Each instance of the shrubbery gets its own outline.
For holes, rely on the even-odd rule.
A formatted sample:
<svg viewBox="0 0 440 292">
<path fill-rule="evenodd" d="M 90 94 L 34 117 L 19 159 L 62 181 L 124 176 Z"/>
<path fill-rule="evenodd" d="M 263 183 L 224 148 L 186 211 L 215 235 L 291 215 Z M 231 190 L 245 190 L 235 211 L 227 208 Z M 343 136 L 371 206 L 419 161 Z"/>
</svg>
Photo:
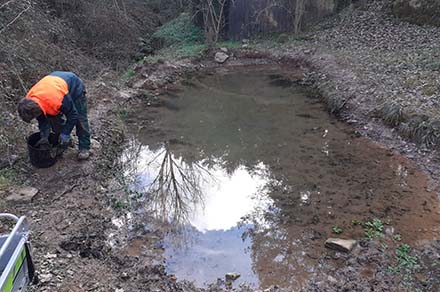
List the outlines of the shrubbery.
<svg viewBox="0 0 440 292">
<path fill-rule="evenodd" d="M 181 45 L 189 45 L 194 44 L 203 43 L 204 39 L 204 34 L 203 30 L 195 25 L 192 21 L 191 17 L 187 13 L 183 13 L 177 18 L 167 23 L 158 29 L 152 36 L 153 46 L 158 49 L 168 46 Z"/>
</svg>

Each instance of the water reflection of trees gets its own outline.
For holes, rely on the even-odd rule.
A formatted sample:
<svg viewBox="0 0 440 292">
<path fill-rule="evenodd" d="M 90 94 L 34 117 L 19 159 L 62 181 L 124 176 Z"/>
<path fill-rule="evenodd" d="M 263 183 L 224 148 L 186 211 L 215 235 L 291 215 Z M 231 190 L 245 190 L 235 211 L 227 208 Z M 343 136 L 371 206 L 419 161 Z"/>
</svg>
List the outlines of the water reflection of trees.
<svg viewBox="0 0 440 292">
<path fill-rule="evenodd" d="M 203 195 L 202 184 L 206 176 L 210 175 L 209 171 L 197 162 L 193 162 L 189 163 L 175 157 L 167 144 L 158 156 L 162 161 L 157 176 L 151 184 L 147 186 L 150 199 L 151 206 L 161 218 L 163 220 L 169 220 L 173 222 L 181 223 L 188 222 L 188 217 L 195 205 L 203 203 Z"/>
<path fill-rule="evenodd" d="M 215 179 L 210 172 L 208 168 L 203 165 L 203 162 L 188 160 L 184 160 L 183 156 L 175 153 L 169 143 L 165 143 L 150 153 L 147 160 L 142 156 L 143 146 L 132 141 L 124 161 L 126 173 L 125 176 L 131 178 L 133 187 L 132 191 L 143 197 L 147 208 L 153 212 L 157 218 L 165 222 L 171 223 L 175 226 L 183 226 L 190 221 L 189 217 L 197 205 L 203 204 L 204 199 L 203 186 L 209 182 L 215 182 Z M 143 177 L 154 175 L 145 181 Z"/>
<path fill-rule="evenodd" d="M 312 277 L 320 266 L 318 260 L 322 251 L 317 245 L 322 246 L 322 235 L 315 228 L 310 226 L 309 222 L 297 221 L 296 216 L 303 215 L 304 210 L 301 206 L 301 201 L 299 197 L 292 196 L 292 192 L 297 193 L 297 190 L 286 190 L 282 184 L 278 183 L 273 183 L 267 186 L 269 192 L 272 199 L 274 199 L 273 204 L 264 209 L 256 209 L 247 216 L 243 218 L 242 225 L 252 226 L 243 234 L 243 238 L 251 240 L 251 254 L 253 265 L 253 270 L 258 276 L 262 287 L 267 287 L 274 284 L 280 285 L 282 287 L 300 287 Z M 288 200 L 289 206 L 283 201 L 282 197 Z M 307 213 L 307 217 L 312 215 Z M 286 210 L 290 210 L 291 214 Z"/>
</svg>

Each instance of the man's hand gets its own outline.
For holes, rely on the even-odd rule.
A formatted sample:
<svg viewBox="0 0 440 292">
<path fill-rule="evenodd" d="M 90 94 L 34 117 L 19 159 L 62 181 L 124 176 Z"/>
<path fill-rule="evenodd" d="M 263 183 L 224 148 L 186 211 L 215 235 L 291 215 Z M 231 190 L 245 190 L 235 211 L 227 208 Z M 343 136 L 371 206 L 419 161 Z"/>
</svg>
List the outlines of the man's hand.
<svg viewBox="0 0 440 292">
<path fill-rule="evenodd" d="M 66 148 L 67 148 L 70 142 L 70 139 L 71 141 L 70 135 L 62 134 L 60 134 L 59 139 L 59 143 L 61 147 Z"/>
</svg>

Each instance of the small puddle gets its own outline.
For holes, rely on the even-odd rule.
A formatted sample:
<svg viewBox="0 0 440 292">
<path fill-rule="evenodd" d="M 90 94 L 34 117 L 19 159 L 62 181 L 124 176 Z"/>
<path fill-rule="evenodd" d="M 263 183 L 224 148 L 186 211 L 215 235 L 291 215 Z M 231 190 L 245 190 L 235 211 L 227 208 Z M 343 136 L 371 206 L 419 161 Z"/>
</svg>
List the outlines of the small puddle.
<svg viewBox="0 0 440 292">
<path fill-rule="evenodd" d="M 186 83 L 177 94 L 164 97 L 164 108 L 141 108 L 127 120 L 133 136 L 122 158 L 126 167 L 126 176 L 133 179 L 132 188 L 142 194 L 135 198 L 158 218 L 170 223 L 174 227 L 164 239 L 166 266 L 168 273 L 176 275 L 178 279 L 194 281 L 198 286 L 204 286 L 229 272 L 242 274 L 236 284 L 247 283 L 254 287 L 266 288 L 274 284 L 286 288 L 297 289 L 322 269 L 333 267 L 318 260 L 326 252 L 322 243 L 332 235 L 332 226 L 337 225 L 345 229 L 341 237 L 358 239 L 364 237 L 362 228 L 351 224 L 352 220 L 365 220 L 377 218 L 390 223 L 407 243 L 439 237 L 439 206 L 435 193 L 428 189 L 428 179 L 407 160 L 363 138 L 355 137 L 351 128 L 329 116 L 321 103 L 302 87 L 294 85 L 272 72 L 251 71 L 194 78 Z"/>
</svg>

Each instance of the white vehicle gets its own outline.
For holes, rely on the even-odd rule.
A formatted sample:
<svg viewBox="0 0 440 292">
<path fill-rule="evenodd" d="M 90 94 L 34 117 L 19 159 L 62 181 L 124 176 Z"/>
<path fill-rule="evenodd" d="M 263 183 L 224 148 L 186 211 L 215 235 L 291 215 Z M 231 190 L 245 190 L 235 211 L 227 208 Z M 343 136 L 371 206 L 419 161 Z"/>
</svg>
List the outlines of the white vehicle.
<svg viewBox="0 0 440 292">
<path fill-rule="evenodd" d="M 0 220 L 12 220 L 16 222 L 15 226 L 9 234 L 4 234 L 0 235 L 0 292 L 21 292 L 26 291 L 28 287 L 34 278 L 35 272 L 34 266 L 32 261 L 29 240 L 29 226 L 25 217 L 21 217 L 19 218 L 11 214 L 4 214 L 0 213 Z"/>
</svg>

